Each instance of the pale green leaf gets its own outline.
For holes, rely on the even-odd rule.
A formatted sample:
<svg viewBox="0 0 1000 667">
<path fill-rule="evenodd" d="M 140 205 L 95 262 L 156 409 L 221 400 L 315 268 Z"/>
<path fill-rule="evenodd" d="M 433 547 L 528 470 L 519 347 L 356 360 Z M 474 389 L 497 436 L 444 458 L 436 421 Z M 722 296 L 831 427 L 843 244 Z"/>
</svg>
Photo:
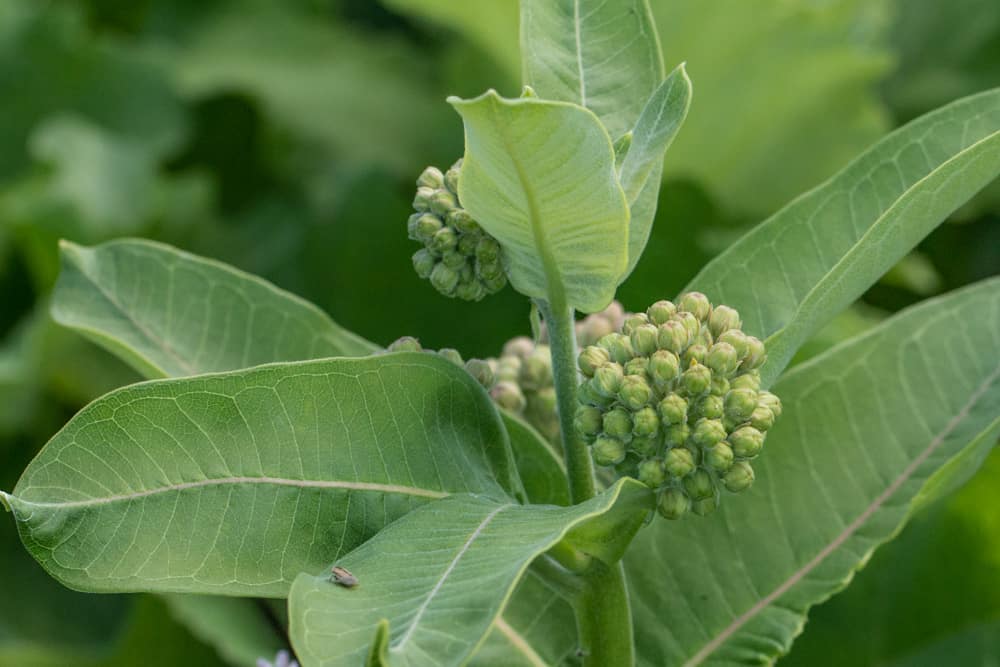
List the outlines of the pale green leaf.
<svg viewBox="0 0 1000 667">
<path fill-rule="evenodd" d="M 79 331 L 128 361 L 147 377 L 179 376 L 236 369 L 269 362 L 368 354 L 378 348 L 340 327 L 314 306 L 258 278 L 211 260 L 205 259 L 157 243 L 140 240 L 120 240 L 87 249 L 64 241 L 61 248 L 62 269 L 53 298 L 52 315 L 60 323 Z"/>
<path fill-rule="evenodd" d="M 762 372 L 767 384 L 775 379 L 805 340 L 866 290 L 952 212 L 1000 174 L 1000 88 L 961 100 L 916 120 L 886 137 L 828 182 L 799 198 L 748 234 L 707 265 L 688 286 L 706 293 L 713 301 L 740 309 L 747 332 L 766 339 L 769 358 Z"/>
<path fill-rule="evenodd" d="M 475 492 L 502 499 L 514 484 L 507 438 L 490 399 L 467 373 L 434 354 L 410 353 L 270 365 L 242 371 L 138 384 L 108 394 L 82 410 L 46 446 L 26 470 L 12 495 L 0 494 L 0 499 L 14 512 L 24 545 L 55 578 L 74 588 L 96 591 L 196 592 L 283 597 L 297 573 L 317 570 L 369 538 L 394 519 L 431 500 L 453 493 Z"/>
<path fill-rule="evenodd" d="M 618 137 L 633 128 L 648 98 L 664 78 L 664 72 L 656 29 L 647 0 L 628 0 L 613 2 L 602 0 L 523 0 L 520 4 L 520 37 L 524 83 L 533 87 L 541 98 L 571 102 L 592 109 L 613 137 Z"/>
<path fill-rule="evenodd" d="M 531 561 L 564 539 L 589 552 L 590 544 L 577 542 L 578 529 L 599 518 L 638 527 L 633 517 L 646 515 L 651 503 L 651 492 L 632 480 L 625 480 L 600 496 L 576 507 L 523 506 L 478 496 L 453 496 L 415 510 L 339 561 L 360 583 L 351 589 L 331 583 L 328 572 L 301 575 L 293 585 L 289 601 L 293 644 L 306 666 L 352 664 L 367 654 L 378 624 L 385 619 L 389 620 L 388 662 L 394 665 L 459 665 L 481 644 Z"/>
<path fill-rule="evenodd" d="M 548 300 L 562 293 L 570 305 L 586 312 L 596 312 L 608 304 L 626 267 L 629 216 L 626 200 L 615 174 L 614 150 L 610 138 L 592 112 L 569 103 L 543 101 L 535 98 L 503 99 L 492 91 L 472 100 L 449 99 L 465 121 L 466 148 L 460 183 L 460 200 L 481 225 L 502 244 L 512 286 L 525 295 Z"/>
<path fill-rule="evenodd" d="M 639 535 L 626 557 L 641 665 L 767 663 L 786 650 L 802 626 L 807 610 L 844 586 L 877 546 L 893 536 L 911 512 L 913 501 L 934 473 L 976 441 L 1000 434 L 1000 279 L 994 279 L 914 307 L 859 337 L 790 370 L 774 388 L 784 403 L 784 412 L 767 439 L 763 455 L 754 463 L 758 481 L 749 492 L 724 504 L 713 517 L 676 523 L 656 521 Z"/>
</svg>

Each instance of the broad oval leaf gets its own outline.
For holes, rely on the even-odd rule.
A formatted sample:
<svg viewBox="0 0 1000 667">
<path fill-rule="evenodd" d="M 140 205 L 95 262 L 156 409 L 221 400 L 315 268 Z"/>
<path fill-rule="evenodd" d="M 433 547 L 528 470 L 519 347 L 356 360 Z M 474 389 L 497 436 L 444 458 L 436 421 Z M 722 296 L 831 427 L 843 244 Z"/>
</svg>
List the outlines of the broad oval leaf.
<svg viewBox="0 0 1000 667">
<path fill-rule="evenodd" d="M 592 109 L 614 138 L 632 129 L 647 99 L 664 78 L 664 71 L 657 32 L 647 0 L 523 0 L 520 4 L 520 29 L 523 83 L 533 87 L 542 98 L 570 102 Z"/>
<path fill-rule="evenodd" d="M 792 369 L 773 389 L 784 402 L 784 413 L 768 437 L 765 453 L 755 465 L 758 482 L 744 496 L 724 505 L 714 517 L 677 523 L 657 521 L 637 537 L 626 557 L 641 665 L 767 664 L 786 651 L 803 624 L 808 608 L 842 588 L 877 546 L 894 535 L 911 511 L 913 502 L 934 472 L 982 438 L 997 438 L 1000 423 L 1000 279 L 993 279 L 907 310 L 867 333 Z"/>
<path fill-rule="evenodd" d="M 289 601 L 293 646 L 306 667 L 360 663 L 371 652 L 377 629 L 388 621 L 388 636 L 383 638 L 384 665 L 461 665 L 484 640 L 532 560 L 565 539 L 577 547 L 590 548 L 573 538 L 590 521 L 628 525 L 633 533 L 653 502 L 650 491 L 633 480 L 624 480 L 611 489 L 585 503 L 572 507 L 524 506 L 479 496 L 452 496 L 413 511 L 336 563 L 355 575 L 359 585 L 348 588 L 331 583 L 329 574 L 301 575 L 293 585 Z"/>
<path fill-rule="evenodd" d="M 769 358 L 762 372 L 766 384 L 774 381 L 801 344 L 821 326 L 854 300 L 957 208 L 1000 174 L 1000 88 L 961 100 L 913 121 L 885 138 L 832 179 L 791 203 L 709 263 L 688 287 L 707 293 L 713 301 L 740 309 L 747 332 L 767 339 Z"/>
<path fill-rule="evenodd" d="M 53 297 L 52 315 L 60 324 L 75 329 L 127 361 L 147 377 L 173 377 L 236 369 L 277 361 L 294 361 L 322 357 L 367 355 L 379 348 L 339 326 L 315 306 L 260 279 L 218 262 L 206 259 L 154 242 L 134 239 L 113 241 L 88 249 L 65 241 L 60 245 L 62 268 Z"/>
<path fill-rule="evenodd" d="M 143 383 L 112 392 L 86 407 L 57 434 L 27 468 L 12 495 L 0 493 L 0 500 L 13 511 L 25 546 L 50 574 L 70 587 L 93 591 L 136 591 L 196 592 L 283 597 L 296 574 L 317 570 L 372 536 L 386 524 L 430 500 L 450 494 L 472 492 L 499 498 L 508 497 L 501 484 L 515 485 L 506 434 L 490 399 L 467 373 L 435 355 L 408 353 L 362 358 L 275 364 L 237 372 Z"/>
<path fill-rule="evenodd" d="M 516 289 L 529 297 L 558 301 L 562 294 L 571 307 L 594 313 L 609 304 L 627 264 L 629 211 L 625 197 L 616 177 L 614 150 L 609 136 L 593 113 L 575 104 L 544 101 L 535 98 L 505 99 L 491 91 L 473 100 L 448 99 L 464 119 L 466 146 L 459 188 L 461 201 L 486 231 L 498 239 L 503 246 L 509 278 Z"/>
</svg>

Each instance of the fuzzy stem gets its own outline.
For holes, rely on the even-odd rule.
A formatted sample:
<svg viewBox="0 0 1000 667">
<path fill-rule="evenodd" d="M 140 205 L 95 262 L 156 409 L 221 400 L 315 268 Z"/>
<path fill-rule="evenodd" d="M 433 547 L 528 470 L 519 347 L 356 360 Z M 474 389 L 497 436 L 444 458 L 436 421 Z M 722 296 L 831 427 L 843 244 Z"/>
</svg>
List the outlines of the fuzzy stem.
<svg viewBox="0 0 1000 667">
<path fill-rule="evenodd" d="M 576 346 L 573 309 L 568 307 L 562 294 L 554 295 L 550 302 L 538 301 L 538 307 L 545 321 L 550 341 L 553 373 L 562 443 L 567 470 L 571 500 L 573 504 L 578 504 L 595 496 L 594 473 L 589 451 L 586 444 L 574 426 L 574 418 L 577 406 L 578 375 L 576 369 Z"/>
<path fill-rule="evenodd" d="M 609 567 L 598 562 L 586 577 L 587 584 L 576 605 L 576 611 L 581 653 L 586 667 L 601 667 L 612 665 L 619 667 L 632 667 L 634 663 L 633 633 L 631 613 L 622 562 Z"/>
</svg>

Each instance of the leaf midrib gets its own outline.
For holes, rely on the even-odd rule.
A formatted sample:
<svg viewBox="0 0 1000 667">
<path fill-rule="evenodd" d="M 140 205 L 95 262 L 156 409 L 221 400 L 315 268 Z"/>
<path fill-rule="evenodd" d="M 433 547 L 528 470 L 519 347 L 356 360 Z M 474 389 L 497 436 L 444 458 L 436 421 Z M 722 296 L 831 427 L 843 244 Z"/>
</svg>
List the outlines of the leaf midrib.
<svg viewBox="0 0 1000 667">
<path fill-rule="evenodd" d="M 683 667 L 694 667 L 700 664 L 734 634 L 809 574 L 859 530 L 872 515 L 881 508 L 934 452 L 968 415 L 980 399 L 1000 377 L 1000 364 L 996 369 L 978 386 L 961 409 L 931 441 L 927 447 L 903 470 L 881 494 L 877 497 L 846 527 L 808 562 L 785 579 L 782 583 L 733 621 L 685 663 Z"/>
</svg>

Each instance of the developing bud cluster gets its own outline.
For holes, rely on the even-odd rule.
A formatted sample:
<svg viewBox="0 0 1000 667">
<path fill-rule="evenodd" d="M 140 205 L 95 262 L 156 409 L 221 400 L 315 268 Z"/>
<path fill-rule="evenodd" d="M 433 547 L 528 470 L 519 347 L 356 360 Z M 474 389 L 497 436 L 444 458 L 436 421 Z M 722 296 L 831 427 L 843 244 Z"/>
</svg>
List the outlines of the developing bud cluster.
<svg viewBox="0 0 1000 667">
<path fill-rule="evenodd" d="M 676 302 L 658 301 L 645 312 L 625 316 L 621 332 L 610 332 L 582 350 L 577 363 L 585 378 L 579 393 L 581 404 L 575 419 L 577 429 L 589 440 L 595 464 L 615 467 L 620 474 L 632 476 L 658 491 L 658 510 L 667 519 L 679 519 L 689 511 L 705 516 L 718 508 L 721 487 L 736 494 L 750 487 L 755 477 L 750 462 L 760 453 L 766 432 L 782 412 L 778 397 L 760 389 L 759 368 L 766 358 L 763 342 L 742 332 L 738 312 L 726 306 L 713 307 L 705 295 L 690 291 Z"/>
<path fill-rule="evenodd" d="M 419 276 L 426 279 L 442 294 L 472 301 L 476 301 L 503 288 L 507 282 L 501 260 L 501 249 L 498 241 L 485 232 L 458 202 L 458 187 L 461 165 L 460 159 L 445 173 L 434 167 L 427 167 L 417 181 L 418 188 L 413 203 L 415 212 L 408 220 L 408 234 L 411 239 L 423 243 L 425 247 L 414 254 L 412 258 L 414 268 Z"/>
</svg>

